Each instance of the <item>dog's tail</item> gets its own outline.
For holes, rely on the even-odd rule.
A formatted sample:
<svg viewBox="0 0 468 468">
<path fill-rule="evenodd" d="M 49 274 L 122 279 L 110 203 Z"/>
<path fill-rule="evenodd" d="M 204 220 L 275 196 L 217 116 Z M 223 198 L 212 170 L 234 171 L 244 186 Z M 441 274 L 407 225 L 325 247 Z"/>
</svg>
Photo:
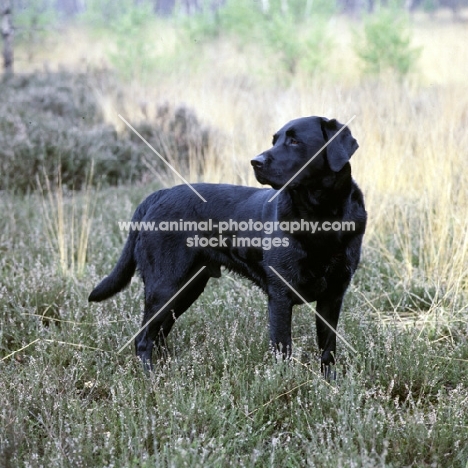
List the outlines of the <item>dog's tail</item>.
<svg viewBox="0 0 468 468">
<path fill-rule="evenodd" d="M 110 274 L 106 277 L 93 289 L 88 298 L 88 302 L 99 302 L 109 298 L 115 294 L 123 290 L 130 282 L 136 270 L 136 262 L 134 258 L 134 249 L 138 233 L 132 231 L 129 235 L 120 257 L 116 265 Z"/>
<path fill-rule="evenodd" d="M 134 252 L 139 232 L 136 230 L 131 230 L 128 237 L 120 257 L 112 272 L 97 285 L 90 294 L 88 298 L 88 302 L 99 302 L 109 298 L 124 289 L 130 282 L 136 270 L 137 265 Z M 145 203 L 142 203 L 137 209 L 131 221 L 140 221 L 143 217 L 146 210 Z"/>
</svg>

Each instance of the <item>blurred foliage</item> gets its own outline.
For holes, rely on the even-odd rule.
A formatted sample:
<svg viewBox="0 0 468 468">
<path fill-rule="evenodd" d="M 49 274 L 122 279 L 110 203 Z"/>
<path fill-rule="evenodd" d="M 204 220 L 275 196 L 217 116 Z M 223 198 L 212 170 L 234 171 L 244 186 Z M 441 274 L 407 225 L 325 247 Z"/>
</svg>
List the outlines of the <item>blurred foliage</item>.
<svg viewBox="0 0 468 468">
<path fill-rule="evenodd" d="M 119 22 L 123 17 L 134 14 L 133 12 L 141 10 L 147 10 L 150 4 L 150 2 L 144 0 L 137 2 L 133 0 L 121 0 L 117 1 L 113 0 L 86 0 L 86 8 L 80 16 L 83 21 L 84 22 L 96 28 L 108 28 Z"/>
<path fill-rule="evenodd" d="M 155 61 L 156 57 L 154 53 L 154 49 L 146 34 L 148 28 L 152 19 L 152 6 L 146 2 L 142 2 L 127 10 L 120 16 L 111 23 L 111 28 L 115 36 L 115 50 L 110 53 L 110 59 L 113 66 L 120 71 L 123 78 L 131 79 L 135 77 L 139 77 L 143 78 L 154 69 Z"/>
<path fill-rule="evenodd" d="M 108 51 L 109 61 L 122 78 L 128 80 L 137 79 L 143 82 L 150 80 L 154 74 L 170 67 L 174 60 L 186 61 L 200 55 L 196 48 L 208 42 L 216 41 L 222 36 L 234 39 L 239 48 L 258 43 L 280 64 L 279 70 L 293 73 L 299 69 L 312 72 L 323 68 L 333 43 L 327 29 L 328 21 L 337 10 L 336 1 L 317 0 L 313 2 L 270 0 L 265 7 L 262 3 L 251 0 L 228 0 L 218 7 L 213 6 L 212 2 L 199 2 L 190 15 L 180 7 L 171 18 L 160 19 L 155 15 L 153 2 L 146 0 L 135 2 L 131 0 L 124 0 L 113 7 L 106 1 L 91 0 L 86 10 L 81 16 L 82 23 L 91 26 L 98 35 L 106 35 L 112 44 Z M 174 27 L 176 38 L 173 45 L 166 39 L 163 49 L 157 47 L 154 41 L 154 32 L 161 21 L 170 22 Z"/>
<path fill-rule="evenodd" d="M 394 8 L 382 8 L 372 15 L 367 16 L 364 20 L 362 33 L 355 33 L 354 42 L 354 50 L 363 63 L 365 73 L 376 74 L 389 71 L 394 72 L 401 77 L 413 71 L 421 52 L 421 48 L 416 48 L 411 45 L 411 33 L 408 19 L 401 11 Z"/>
<path fill-rule="evenodd" d="M 108 1 L 91 0 L 82 18 L 98 32 L 105 34 L 112 44 L 108 51 L 109 61 L 122 78 L 128 80 L 137 79 L 143 83 L 153 79 L 154 74 L 172 68 L 175 62 L 193 63 L 201 54 L 199 48 L 205 44 L 227 38 L 235 43 L 240 50 L 253 45 L 261 48 L 264 54 L 274 60 L 278 74 L 294 75 L 297 71 L 312 74 L 324 70 L 335 43 L 328 27 L 333 15 L 340 12 L 343 4 L 336 0 L 328 1 L 272 0 L 260 2 L 252 0 L 227 0 L 217 7 L 211 2 L 199 1 L 189 15 L 181 6 L 170 18 L 158 19 L 154 12 L 154 3 L 147 0 L 138 1 L 124 0 L 113 7 Z M 375 2 L 376 13 L 365 16 L 362 22 L 363 31 L 355 36 L 355 51 L 364 64 L 364 72 L 374 74 L 390 69 L 402 76 L 410 72 L 420 52 L 412 47 L 409 23 L 402 0 L 388 0 L 383 7 L 383 2 Z M 161 21 L 170 23 L 175 37 L 165 38 L 163 46 L 154 34 Z"/>
<path fill-rule="evenodd" d="M 27 51 L 28 61 L 32 61 L 38 50 L 43 46 L 51 32 L 57 26 L 58 17 L 52 0 L 32 0 L 24 1 L 18 0 L 13 3 L 15 34 L 15 41 L 25 45 Z"/>
<path fill-rule="evenodd" d="M 120 77 L 126 80 L 137 78 L 143 80 L 149 76 L 157 64 L 157 56 L 148 35 L 150 28 L 155 26 L 154 4 L 147 0 L 136 2 L 132 0 L 123 0 L 118 2 L 91 0 L 86 10 L 81 16 L 83 23 L 92 26 L 97 33 L 109 35 L 113 45 L 108 52 L 108 57 L 111 64 L 119 73 Z"/>
<path fill-rule="evenodd" d="M 219 38 L 222 35 L 227 35 L 235 38 L 240 47 L 254 43 L 263 45 L 269 53 L 278 58 L 284 69 L 288 72 L 293 73 L 299 68 L 311 72 L 321 68 L 324 64 L 332 43 L 331 38 L 326 29 L 327 23 L 332 14 L 336 12 L 336 1 L 327 1 L 305 2 L 296 0 L 287 2 L 276 0 L 268 2 L 268 8 L 264 7 L 258 2 L 253 2 L 249 0 L 227 0 L 223 6 L 215 10 L 208 8 L 202 10 L 191 17 L 186 18 L 185 24 L 192 42 L 201 43 Z"/>
<path fill-rule="evenodd" d="M 113 125 L 105 122 L 95 90 L 99 79 L 109 79 L 108 76 L 89 76 L 62 72 L 51 74 L 18 75 L 0 82 L 0 171 L 0 190 L 7 189 L 23 192 L 37 187 L 37 177 L 46 174 L 52 181 L 60 169 L 63 185 L 71 189 L 80 189 L 84 184 L 93 160 L 96 183 L 107 185 L 140 180 L 147 171 L 147 166 L 142 160 L 148 156 L 156 170 L 164 174 L 168 169 L 159 159 L 154 157 L 144 143 L 128 129 L 119 134 Z M 162 118 L 134 125 L 137 131 L 144 134 L 148 141 L 167 155 L 171 154 L 171 160 L 181 166 L 188 165 L 188 157 L 202 157 L 210 141 L 210 130 L 202 127 L 194 113 L 185 107 L 173 108 L 169 106 L 155 104 Z"/>
</svg>

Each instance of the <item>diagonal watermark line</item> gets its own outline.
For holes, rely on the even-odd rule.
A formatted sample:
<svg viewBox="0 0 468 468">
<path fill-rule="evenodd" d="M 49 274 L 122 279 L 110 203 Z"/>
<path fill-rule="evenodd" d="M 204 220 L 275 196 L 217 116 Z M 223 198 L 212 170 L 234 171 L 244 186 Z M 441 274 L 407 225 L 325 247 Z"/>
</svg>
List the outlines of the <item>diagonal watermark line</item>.
<svg viewBox="0 0 468 468">
<path fill-rule="evenodd" d="M 102 351 L 106 352 L 106 351 L 100 348 L 84 345 L 80 343 L 74 343 L 61 341 L 49 339 L 42 339 L 42 341 L 59 344 L 65 345 L 78 347 L 81 348 L 85 348 L 98 351 Z"/>
<path fill-rule="evenodd" d="M 357 354 L 357 350 L 350 344 L 347 341 L 342 335 L 338 333 L 336 329 L 329 324 L 327 320 L 326 320 L 301 296 L 299 292 L 294 289 L 286 280 L 283 276 L 276 271 L 276 269 L 269 265 L 269 268 L 289 287 L 304 303 L 308 307 L 323 321 L 350 350 Z"/>
<path fill-rule="evenodd" d="M 21 351 L 22 351 L 35 343 L 41 340 L 41 338 L 37 338 L 28 344 L 24 346 L 17 350 L 16 350 L 0 359 L 0 362 L 4 361 L 10 357 Z"/>
<path fill-rule="evenodd" d="M 187 180 L 167 161 L 148 141 L 119 113 L 118 116 L 138 137 L 158 156 L 175 174 L 177 174 L 188 187 L 204 202 L 208 202 Z"/>
<path fill-rule="evenodd" d="M 154 316 L 143 325 L 130 339 L 129 341 L 118 350 L 117 354 L 119 354 L 128 346 L 129 346 L 138 335 L 141 332 L 157 317 L 161 314 L 167 305 L 172 301 L 192 282 L 207 266 L 202 266 L 200 270 L 185 283 L 166 303 L 156 312 Z"/>
<path fill-rule="evenodd" d="M 338 132 L 320 148 L 301 168 L 284 184 L 282 188 L 278 190 L 276 194 L 267 201 L 270 202 L 274 200 L 304 169 L 328 146 L 354 119 L 357 116 L 355 115 L 345 123 L 341 129 L 337 131 Z"/>
</svg>

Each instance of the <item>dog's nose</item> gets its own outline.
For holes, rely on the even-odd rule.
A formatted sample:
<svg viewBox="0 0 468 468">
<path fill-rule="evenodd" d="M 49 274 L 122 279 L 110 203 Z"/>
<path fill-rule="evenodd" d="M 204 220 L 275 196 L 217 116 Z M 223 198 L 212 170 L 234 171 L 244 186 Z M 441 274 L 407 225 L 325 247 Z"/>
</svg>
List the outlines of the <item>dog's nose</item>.
<svg viewBox="0 0 468 468">
<path fill-rule="evenodd" d="M 259 155 L 255 157 L 251 160 L 251 164 L 254 168 L 259 169 L 262 167 L 265 161 L 265 156 L 262 154 Z"/>
</svg>

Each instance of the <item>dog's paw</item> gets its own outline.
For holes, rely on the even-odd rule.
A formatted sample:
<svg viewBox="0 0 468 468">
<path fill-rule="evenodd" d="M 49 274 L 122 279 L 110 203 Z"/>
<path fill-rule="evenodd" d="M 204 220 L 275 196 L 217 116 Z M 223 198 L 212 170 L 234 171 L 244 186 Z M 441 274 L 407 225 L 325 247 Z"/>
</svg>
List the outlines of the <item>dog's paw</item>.
<svg viewBox="0 0 468 468">
<path fill-rule="evenodd" d="M 336 367 L 333 365 L 322 365 L 322 374 L 324 378 L 327 382 L 336 381 L 336 375 L 337 377 L 336 371 Z"/>
<path fill-rule="evenodd" d="M 151 357 L 150 359 L 149 359 L 139 356 L 138 355 L 139 362 L 140 360 L 141 367 L 145 375 L 149 376 L 153 370 L 153 365 Z"/>
</svg>

